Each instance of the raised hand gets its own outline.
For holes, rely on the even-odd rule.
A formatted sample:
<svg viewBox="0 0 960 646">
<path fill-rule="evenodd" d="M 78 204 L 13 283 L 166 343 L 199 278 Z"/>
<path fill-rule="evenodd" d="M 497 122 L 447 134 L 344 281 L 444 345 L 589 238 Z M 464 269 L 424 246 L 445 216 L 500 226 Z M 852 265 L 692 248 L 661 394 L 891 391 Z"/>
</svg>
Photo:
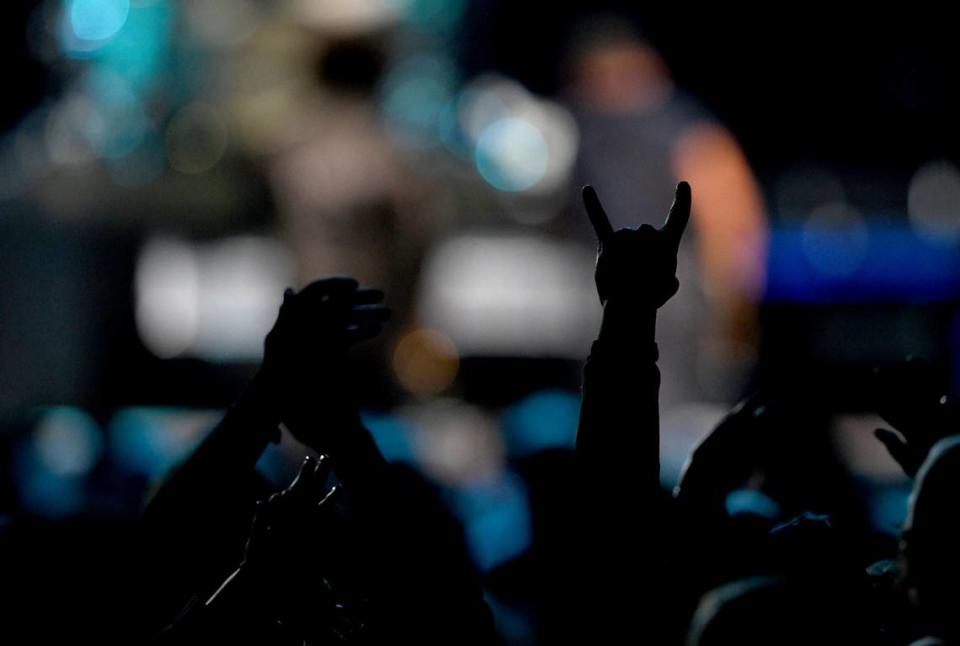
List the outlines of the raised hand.
<svg viewBox="0 0 960 646">
<path fill-rule="evenodd" d="M 933 445 L 945 437 L 960 433 L 960 411 L 955 401 L 945 396 L 945 389 L 939 386 L 932 365 L 923 359 L 913 357 L 892 365 L 878 367 L 874 374 L 873 393 L 876 411 L 898 432 L 880 427 L 874 433 L 908 476 L 914 477 Z"/>
<path fill-rule="evenodd" d="M 347 350 L 353 345 L 377 335 L 389 316 L 389 310 L 381 304 L 383 293 L 378 290 L 360 288 L 353 278 L 335 277 L 313 282 L 298 293 L 287 289 L 277 321 L 265 341 L 264 360 L 258 377 L 265 382 L 272 402 L 278 409 L 278 416 L 298 439 L 320 451 L 328 450 L 318 433 L 319 426 L 343 426 L 354 421 L 356 414 L 353 398 L 347 387 Z"/>
<path fill-rule="evenodd" d="M 331 513 L 332 502 L 338 491 L 336 487 L 328 489 L 327 482 L 330 472 L 329 460 L 325 455 L 318 458 L 307 456 L 301 466 L 299 473 L 287 488 L 258 503 L 251 533 L 246 546 L 243 566 L 256 571 L 265 579 L 275 579 L 296 572 L 304 553 L 312 552 L 317 546 L 311 544 L 315 536 L 314 527 Z"/>
<path fill-rule="evenodd" d="M 674 494 L 678 500 L 690 506 L 700 508 L 712 506 L 721 507 L 728 493 L 744 483 L 758 465 L 758 455 L 763 451 L 765 422 L 769 406 L 761 396 L 755 395 L 742 401 L 690 452 Z"/>
<path fill-rule="evenodd" d="M 277 321 L 265 340 L 265 352 L 263 369 L 269 372 L 292 371 L 305 371 L 311 367 L 308 362 L 341 353 L 354 344 L 377 335 L 380 331 L 383 322 L 389 318 L 389 311 L 379 303 L 383 300 L 383 293 L 373 289 L 360 289 L 356 280 L 345 277 L 333 277 L 313 282 L 298 293 L 291 289 L 286 290 Z"/>
<path fill-rule="evenodd" d="M 614 231 L 595 191 L 590 185 L 583 188 L 583 199 L 586 210 L 598 238 L 599 248 L 596 272 L 596 281 L 601 302 L 605 304 L 609 301 L 625 301 L 659 308 L 677 292 L 679 285 L 676 277 L 677 255 L 681 239 L 690 217 L 691 193 L 689 184 L 682 182 L 677 185 L 674 201 L 663 227 L 657 229 L 645 223 L 636 229 L 622 229 Z"/>
<path fill-rule="evenodd" d="M 322 455 L 317 459 L 307 456 L 297 476 L 288 487 L 259 504 L 241 568 L 252 572 L 252 578 L 263 590 L 266 608 L 291 631 L 306 638 L 339 643 L 362 629 L 366 619 L 365 603 L 352 593 L 341 589 L 339 582 L 347 545 L 351 542 L 337 503 L 339 487 L 328 488 L 327 483 L 330 472 L 330 460 Z"/>
<path fill-rule="evenodd" d="M 328 488 L 327 483 L 330 472 L 330 460 L 324 455 L 318 459 L 307 456 L 297 476 L 287 488 L 258 503 L 243 561 L 238 569 L 205 604 L 209 608 L 222 607 L 241 599 L 243 612 L 256 614 L 264 623 L 279 622 L 287 633 L 303 638 L 339 643 L 341 639 L 362 629 L 364 612 L 362 601 L 338 589 L 336 581 L 345 542 L 340 513 L 337 509 L 338 487 Z"/>
</svg>

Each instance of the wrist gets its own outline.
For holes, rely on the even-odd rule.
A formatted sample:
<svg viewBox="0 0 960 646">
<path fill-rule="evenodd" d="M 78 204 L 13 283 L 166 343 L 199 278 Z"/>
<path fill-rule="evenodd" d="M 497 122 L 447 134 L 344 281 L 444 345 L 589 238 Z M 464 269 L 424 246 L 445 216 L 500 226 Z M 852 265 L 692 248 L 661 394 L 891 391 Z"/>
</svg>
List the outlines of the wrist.
<svg viewBox="0 0 960 646">
<path fill-rule="evenodd" d="M 600 335 L 601 339 L 610 337 L 634 339 L 638 341 L 655 341 L 657 307 L 649 304 L 639 303 L 631 299 L 609 299 L 604 303 Z"/>
<path fill-rule="evenodd" d="M 258 433 L 262 433 L 265 439 L 272 441 L 277 441 L 279 433 L 279 427 L 282 417 L 278 393 L 275 384 L 275 380 L 260 368 L 251 380 L 238 400 L 231 408 L 230 413 L 240 416 L 247 422 L 246 426 Z"/>
</svg>

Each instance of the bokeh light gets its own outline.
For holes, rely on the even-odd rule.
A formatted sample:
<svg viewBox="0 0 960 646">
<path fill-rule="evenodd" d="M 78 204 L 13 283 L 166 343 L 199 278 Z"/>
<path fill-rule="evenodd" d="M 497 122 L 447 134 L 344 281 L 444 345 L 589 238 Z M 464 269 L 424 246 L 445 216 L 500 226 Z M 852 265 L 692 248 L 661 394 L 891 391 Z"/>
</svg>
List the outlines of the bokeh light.
<svg viewBox="0 0 960 646">
<path fill-rule="evenodd" d="M 556 102 L 536 97 L 517 83 L 497 76 L 484 76 L 472 81 L 460 92 L 456 102 L 456 115 L 464 138 L 473 146 L 473 161 L 480 176 L 495 189 L 507 193 L 545 194 L 562 188 L 570 178 L 579 145 L 579 137 L 575 121 L 568 111 Z"/>
<path fill-rule="evenodd" d="M 457 81 L 457 72 L 451 60 L 441 56 L 422 54 L 405 59 L 387 73 L 380 90 L 382 110 L 388 122 L 395 130 L 402 142 L 417 145 L 432 144 L 439 140 L 442 118 L 453 100 Z"/>
<path fill-rule="evenodd" d="M 782 511 L 779 504 L 773 499 L 760 490 L 744 488 L 731 491 L 725 499 L 725 508 L 728 515 L 732 518 L 739 516 L 755 516 L 772 520 L 778 519 Z"/>
<path fill-rule="evenodd" d="M 911 224 L 919 234 L 931 238 L 951 242 L 960 241 L 960 168 L 948 161 L 942 160 L 927 163 L 917 170 L 910 182 L 908 197 L 908 214 Z"/>
<path fill-rule="evenodd" d="M 51 472 L 59 476 L 78 476 L 87 474 L 92 470 L 100 458 L 103 447 L 103 439 L 98 425 L 90 415 L 78 409 L 69 407 L 55 407 L 45 412 L 34 431 L 34 444 L 37 456 L 43 465 Z"/>
<path fill-rule="evenodd" d="M 542 132 L 530 122 L 514 117 L 508 117 L 497 121 L 485 128 L 478 139 L 475 153 L 477 170 L 488 183 L 499 190 L 510 192 L 518 192 L 528 190 L 536 185 L 545 175 L 549 159 L 549 152 Z"/>
<path fill-rule="evenodd" d="M 399 7 L 406 20 L 416 28 L 442 34 L 450 31 L 459 23 L 466 9 L 467 0 L 388 0 L 387 3 Z"/>
<path fill-rule="evenodd" d="M 185 354 L 223 361 L 252 361 L 261 357 L 263 338 L 274 322 L 283 289 L 293 283 L 292 262 L 286 247 L 270 237 L 236 236 L 208 244 L 197 244 L 172 238 L 156 237 L 145 245 L 138 260 L 136 275 L 136 320 L 138 332 L 145 346 L 158 357 L 169 358 Z"/>
<path fill-rule="evenodd" d="M 438 245 L 426 262 L 423 276 L 421 316 L 424 324 L 449 336 L 462 355 L 571 357 L 581 358 L 587 350 L 599 320 L 599 307 L 592 278 L 595 253 L 589 248 L 537 236 L 465 235 L 450 239 Z"/>
<path fill-rule="evenodd" d="M 414 447 L 418 461 L 429 475 L 448 486 L 468 486 L 472 483 L 494 480 L 502 473 L 505 463 L 505 451 L 503 442 L 494 419 L 486 410 L 456 400 L 437 400 L 420 407 L 411 413 L 411 423 L 415 426 Z"/>
<path fill-rule="evenodd" d="M 193 250 L 183 242 L 170 239 L 156 239 L 146 245 L 139 258 L 135 280 L 136 300 L 136 320 L 139 336 L 147 348 L 158 357 L 169 358 L 180 355 L 194 343 L 198 332 L 199 320 L 199 266 Z"/>
<path fill-rule="evenodd" d="M 13 465 L 19 503 L 27 513 L 46 518 L 59 518 L 71 515 L 82 509 L 88 502 L 90 476 L 100 461 L 103 453 L 103 437 L 100 427 L 90 414 L 80 409 L 68 405 L 42 409 L 32 433 L 26 442 L 20 445 Z"/>
<path fill-rule="evenodd" d="M 580 413 L 580 399 L 576 394 L 557 390 L 536 392 L 508 408 L 503 414 L 502 421 L 506 443 L 511 456 L 531 455 L 540 451 L 559 448 L 572 450 L 574 448 Z"/>
<path fill-rule="evenodd" d="M 116 35 L 123 27 L 127 20 L 130 10 L 130 0 L 70 0 L 67 5 L 67 10 L 70 25 L 74 33 L 78 38 L 89 41 L 103 41 Z"/>
<path fill-rule="evenodd" d="M 51 110 L 46 122 L 45 135 L 45 143 L 50 159 L 57 164 L 74 164 L 90 161 L 97 156 L 106 134 L 106 125 L 96 103 L 88 95 L 76 94 L 67 98 Z"/>
<path fill-rule="evenodd" d="M 222 158 L 228 146 L 228 128 L 223 118 L 215 108 L 204 103 L 193 103 L 183 108 L 176 113 L 166 130 L 167 153 L 170 166 L 180 172 L 188 174 L 198 174 L 211 170 Z"/>
<path fill-rule="evenodd" d="M 192 0 L 184 5 L 185 16 L 189 28 L 202 42 L 217 47 L 229 47 L 238 45 L 251 36 L 259 26 L 261 6 L 252 0 Z"/>
<path fill-rule="evenodd" d="M 214 426 L 219 418 L 219 412 L 174 408 L 155 408 L 135 407 L 118 410 L 111 420 L 107 429 L 108 450 L 113 460 L 127 471 L 151 479 L 158 477 L 183 460 Z"/>
<path fill-rule="evenodd" d="M 338 35 L 362 33 L 385 28 L 399 19 L 407 0 L 294 0 L 290 3 L 299 20 L 314 29 Z"/>
<path fill-rule="evenodd" d="M 405 335 L 398 341 L 393 354 L 393 368 L 398 381 L 413 394 L 420 396 L 431 396 L 442 392 L 453 383 L 457 375 L 459 364 L 459 357 L 456 347 L 448 337 L 434 330 L 424 329 L 415 329 Z"/>
<path fill-rule="evenodd" d="M 527 492 L 521 479 L 513 473 L 505 472 L 495 479 L 474 483 L 466 487 L 455 489 L 453 493 L 454 508 L 463 523 L 468 547 L 480 571 L 485 572 L 522 554 L 529 548 L 533 538 Z"/>
</svg>

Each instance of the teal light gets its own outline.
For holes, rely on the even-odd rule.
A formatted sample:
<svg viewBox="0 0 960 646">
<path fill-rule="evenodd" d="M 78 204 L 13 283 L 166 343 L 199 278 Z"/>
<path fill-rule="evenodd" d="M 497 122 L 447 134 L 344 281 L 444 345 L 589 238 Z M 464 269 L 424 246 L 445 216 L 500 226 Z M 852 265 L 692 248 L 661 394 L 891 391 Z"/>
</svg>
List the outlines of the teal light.
<svg viewBox="0 0 960 646">
<path fill-rule="evenodd" d="M 401 5 L 407 20 L 421 30 L 436 33 L 445 34 L 453 31 L 461 21 L 465 13 L 467 5 L 466 0 L 405 0 Z"/>
<path fill-rule="evenodd" d="M 430 55 L 417 55 L 409 58 L 390 71 L 381 88 L 381 107 L 389 122 L 417 135 L 430 139 L 439 137 L 440 121 L 454 96 L 457 78 L 457 72 L 451 61 L 443 57 Z"/>
<path fill-rule="evenodd" d="M 91 61 L 99 71 L 109 71 L 124 78 L 136 92 L 144 91 L 169 65 L 171 32 L 175 16 L 175 8 L 169 0 L 154 0 L 149 3 L 130 6 L 129 0 L 68 0 L 60 30 L 60 45 L 65 54 L 72 59 Z"/>
<path fill-rule="evenodd" d="M 477 141 L 475 155 L 475 164 L 480 175 L 493 187 L 504 192 L 521 192 L 533 188 L 545 175 L 549 160 L 549 151 L 541 131 L 528 121 L 515 117 L 506 117 L 496 121 L 482 131 Z"/>
<path fill-rule="evenodd" d="M 133 7 L 129 19 L 121 32 L 103 48 L 101 64 L 127 80 L 138 93 L 155 81 L 169 63 L 171 33 L 175 16 L 174 8 L 168 0 L 159 0 L 146 5 Z"/>
<path fill-rule="evenodd" d="M 87 41 L 104 41 L 116 35 L 123 27 L 126 22 L 130 12 L 130 0 L 69 0 L 67 9 L 70 25 L 77 38 Z"/>
</svg>

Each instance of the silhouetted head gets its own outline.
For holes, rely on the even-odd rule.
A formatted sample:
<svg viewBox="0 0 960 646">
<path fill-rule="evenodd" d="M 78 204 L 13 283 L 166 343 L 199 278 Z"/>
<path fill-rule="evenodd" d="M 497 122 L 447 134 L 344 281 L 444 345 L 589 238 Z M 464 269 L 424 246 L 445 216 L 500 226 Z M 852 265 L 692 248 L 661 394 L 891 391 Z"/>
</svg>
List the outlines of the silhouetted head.
<svg viewBox="0 0 960 646">
<path fill-rule="evenodd" d="M 901 557 L 905 582 L 911 599 L 919 608 L 931 631 L 940 637 L 953 638 L 960 636 L 960 565 L 960 514 L 957 507 L 958 494 L 960 490 L 960 435 L 939 441 L 933 448 L 918 472 L 901 540 Z"/>
<path fill-rule="evenodd" d="M 688 646 L 725 646 L 731 644 L 742 646 L 757 646 L 775 644 L 800 646 L 821 643 L 853 643 L 842 607 L 809 588 L 797 587 L 780 578 L 764 577 L 752 577 L 724 585 L 706 594 L 701 600 L 690 626 L 687 641 Z"/>
</svg>

